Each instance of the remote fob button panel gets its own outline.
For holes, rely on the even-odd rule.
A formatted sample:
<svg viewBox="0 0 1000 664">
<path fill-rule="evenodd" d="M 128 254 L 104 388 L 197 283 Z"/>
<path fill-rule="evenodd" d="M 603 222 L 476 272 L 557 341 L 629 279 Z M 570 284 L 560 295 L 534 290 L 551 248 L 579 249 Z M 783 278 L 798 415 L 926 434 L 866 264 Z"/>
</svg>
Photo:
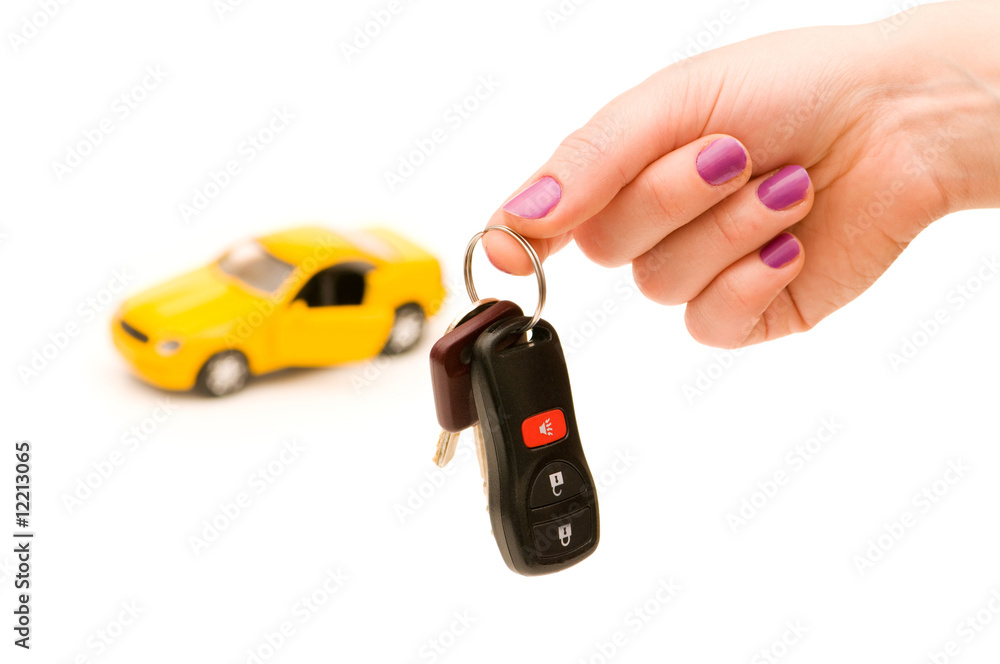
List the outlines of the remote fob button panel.
<svg viewBox="0 0 1000 664">
<path fill-rule="evenodd" d="M 593 539 L 593 520 L 590 508 L 584 508 L 557 519 L 552 520 L 533 526 L 534 543 L 539 556 L 543 558 L 563 555 L 584 547 Z"/>
<path fill-rule="evenodd" d="M 533 509 L 542 507 L 556 503 L 574 496 L 584 490 L 585 486 L 583 479 L 579 472 L 570 464 L 562 461 L 557 461 L 546 465 L 539 473 L 533 483 L 530 496 L 529 507 Z"/>
<path fill-rule="evenodd" d="M 528 417 L 524 420 L 521 427 L 522 437 L 525 445 L 530 448 L 535 448 L 561 440 L 567 436 L 567 429 L 565 415 L 561 409 L 557 408 Z"/>
</svg>

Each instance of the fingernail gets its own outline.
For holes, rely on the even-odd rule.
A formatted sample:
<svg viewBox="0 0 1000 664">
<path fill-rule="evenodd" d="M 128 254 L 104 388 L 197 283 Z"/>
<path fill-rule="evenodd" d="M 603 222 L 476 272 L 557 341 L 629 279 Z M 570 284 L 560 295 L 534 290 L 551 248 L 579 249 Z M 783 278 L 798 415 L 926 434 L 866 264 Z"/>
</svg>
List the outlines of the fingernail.
<svg viewBox="0 0 1000 664">
<path fill-rule="evenodd" d="M 743 147 L 735 138 L 725 137 L 714 141 L 704 148 L 699 154 L 696 160 L 696 167 L 699 174 L 708 184 L 715 186 L 720 185 L 731 180 L 741 174 L 745 170 L 747 163 L 747 156 Z"/>
<path fill-rule="evenodd" d="M 760 257 L 763 262 L 770 267 L 775 269 L 783 267 L 793 261 L 800 254 L 800 248 L 798 240 L 792 235 L 788 233 L 782 233 L 771 241 L 760 250 Z"/>
<path fill-rule="evenodd" d="M 503 206 L 503 210 L 519 217 L 530 219 L 539 219 L 544 217 L 557 205 L 561 198 L 561 187 L 553 177 L 545 176 L 526 188 L 515 196 Z"/>
<path fill-rule="evenodd" d="M 776 211 L 783 210 L 805 200 L 810 182 L 809 176 L 805 169 L 800 166 L 786 166 L 760 184 L 757 193 L 762 203 L 769 208 Z"/>
</svg>

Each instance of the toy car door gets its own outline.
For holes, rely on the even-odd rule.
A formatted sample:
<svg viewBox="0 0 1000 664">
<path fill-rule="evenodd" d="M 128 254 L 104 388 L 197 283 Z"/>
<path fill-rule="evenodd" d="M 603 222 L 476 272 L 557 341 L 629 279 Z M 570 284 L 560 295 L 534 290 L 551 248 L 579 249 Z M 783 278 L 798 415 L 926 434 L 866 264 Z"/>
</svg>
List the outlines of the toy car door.
<svg viewBox="0 0 1000 664">
<path fill-rule="evenodd" d="M 281 323 L 277 326 L 275 344 L 282 363 L 288 366 L 319 366 L 361 360 L 376 356 L 385 345 L 393 322 L 393 312 L 366 304 L 369 274 L 375 269 L 371 264 L 356 261 L 337 264 L 319 271 L 310 278 L 286 307 Z"/>
</svg>

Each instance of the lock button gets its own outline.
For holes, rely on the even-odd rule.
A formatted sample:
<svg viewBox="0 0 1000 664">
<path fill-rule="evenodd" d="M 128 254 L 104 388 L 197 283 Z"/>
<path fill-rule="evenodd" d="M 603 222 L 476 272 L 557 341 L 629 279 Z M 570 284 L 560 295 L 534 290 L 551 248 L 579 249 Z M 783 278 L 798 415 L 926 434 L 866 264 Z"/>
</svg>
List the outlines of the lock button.
<svg viewBox="0 0 1000 664">
<path fill-rule="evenodd" d="M 563 555 L 584 547 L 590 543 L 593 538 L 593 520 L 590 508 L 584 508 L 560 518 L 541 523 L 533 526 L 533 531 L 535 546 L 539 556 L 543 558 Z"/>
</svg>

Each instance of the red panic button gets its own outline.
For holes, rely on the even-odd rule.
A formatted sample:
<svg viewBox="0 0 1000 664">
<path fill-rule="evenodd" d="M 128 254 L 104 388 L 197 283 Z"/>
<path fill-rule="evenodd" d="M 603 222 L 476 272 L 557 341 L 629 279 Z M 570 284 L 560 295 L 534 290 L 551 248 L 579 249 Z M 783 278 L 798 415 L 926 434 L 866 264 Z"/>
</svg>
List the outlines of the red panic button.
<svg viewBox="0 0 1000 664">
<path fill-rule="evenodd" d="M 561 440 L 566 436 L 567 431 L 564 413 L 561 409 L 553 409 L 532 416 L 524 420 L 522 424 L 522 437 L 526 447 L 535 448 Z"/>
</svg>

